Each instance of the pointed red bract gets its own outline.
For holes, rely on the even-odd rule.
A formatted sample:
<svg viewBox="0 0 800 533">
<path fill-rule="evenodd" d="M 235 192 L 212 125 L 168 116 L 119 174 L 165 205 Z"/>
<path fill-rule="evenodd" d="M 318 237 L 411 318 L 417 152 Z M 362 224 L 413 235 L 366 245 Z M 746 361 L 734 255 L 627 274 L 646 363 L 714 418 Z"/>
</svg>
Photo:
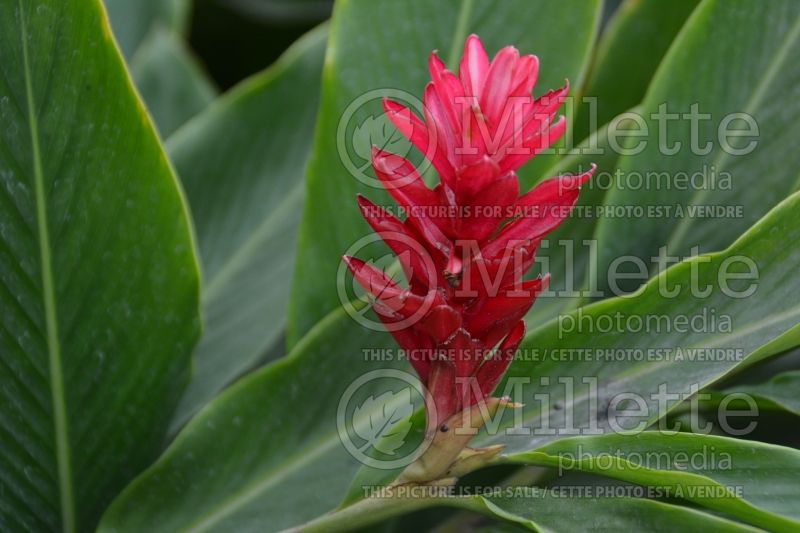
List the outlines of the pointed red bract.
<svg viewBox="0 0 800 533">
<path fill-rule="evenodd" d="M 384 109 L 389 119 L 433 165 L 441 182 L 431 190 L 409 159 L 374 148 L 371 159 L 377 178 L 406 214 L 404 221 L 359 195 L 358 201 L 365 219 L 398 257 L 409 285 L 406 290 L 375 267 L 355 258 L 344 257 L 356 280 L 372 295 L 376 314 L 406 352 L 411 363 L 432 395 L 437 415 L 429 414 L 429 425 L 443 421 L 492 394 L 513 359 L 525 333 L 524 317 L 548 283 L 549 275 L 523 282 L 523 276 L 531 268 L 539 243 L 568 217 L 577 202 L 581 186 L 593 175 L 595 168 L 576 176 L 559 176 L 545 181 L 521 196 L 516 170 L 564 136 L 567 120 L 555 116 L 568 94 L 570 84 L 534 99 L 531 93 L 538 78 L 540 60 L 534 55 L 521 56 L 514 46 L 501 49 L 491 62 L 478 36 L 468 37 L 457 76 L 449 70 L 434 51 L 428 60 L 431 82 L 425 87 L 421 112 L 424 119 L 396 101 L 384 100 Z"/>
</svg>

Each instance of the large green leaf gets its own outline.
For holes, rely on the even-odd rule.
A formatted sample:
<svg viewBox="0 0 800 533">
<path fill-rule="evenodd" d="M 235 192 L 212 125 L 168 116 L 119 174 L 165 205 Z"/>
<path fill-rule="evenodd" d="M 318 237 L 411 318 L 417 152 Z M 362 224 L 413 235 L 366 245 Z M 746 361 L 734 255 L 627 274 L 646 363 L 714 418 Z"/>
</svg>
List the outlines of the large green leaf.
<svg viewBox="0 0 800 533">
<path fill-rule="evenodd" d="M 574 139 L 582 140 L 599 126 L 607 122 L 617 115 L 641 102 L 652 76 L 670 45 L 699 0 L 675 0 L 667 2 L 660 0 L 626 0 L 614 13 L 597 44 L 595 54 L 589 74 L 579 92 L 578 96 L 596 98 L 596 115 L 591 113 L 589 103 L 580 101 L 576 103 L 578 112 L 574 125 Z"/>
<path fill-rule="evenodd" d="M 564 439 L 533 451 L 510 455 L 508 459 L 515 462 L 580 470 L 660 489 L 660 497 L 683 499 L 772 531 L 792 532 L 800 528 L 800 509 L 796 504 L 800 491 L 797 481 L 800 471 L 800 452 L 794 449 L 725 437 L 680 433 L 669 435 L 653 431 L 632 436 L 611 434 L 601 436 Z"/>
<path fill-rule="evenodd" d="M 198 271 L 185 204 L 153 128 L 128 79 L 99 2 L 21 1 L 0 3 L 0 243 L 0 361 L 0 422 L 3 444 L 0 454 L 0 528 L 13 531 L 90 529 L 114 494 L 149 462 L 159 450 L 171 412 L 188 377 L 190 351 L 199 333 Z"/>
<path fill-rule="evenodd" d="M 365 350 L 380 350 L 393 346 L 389 335 L 377 335 L 362 327 L 341 310 L 326 317 L 286 357 L 250 374 L 230 387 L 191 420 L 160 459 L 147 471 L 130 485 L 111 506 L 102 520 L 101 531 L 276 531 L 305 522 L 337 506 L 359 464 L 343 447 L 338 434 L 336 421 L 337 403 L 350 383 L 370 370 L 407 365 L 403 363 L 376 363 L 365 359 Z M 376 383 L 363 390 L 374 389 L 376 396 L 386 391 L 377 387 L 385 382 Z M 368 419 L 371 412 L 363 412 L 363 418 Z"/>
<path fill-rule="evenodd" d="M 216 89 L 179 36 L 161 26 L 156 26 L 150 33 L 130 61 L 130 67 L 136 86 L 157 126 L 162 137 L 166 138 L 190 118 L 205 108 L 216 97 Z"/>
<path fill-rule="evenodd" d="M 631 142 L 648 141 L 641 153 L 620 159 L 621 182 L 608 196 L 607 203 L 625 209 L 629 206 L 644 206 L 644 213 L 604 219 L 598 227 L 600 288 L 608 293 L 607 273 L 613 261 L 625 254 L 638 258 L 654 271 L 652 257 L 688 256 L 696 245 L 701 252 L 722 249 L 797 186 L 800 152 L 793 148 L 800 131 L 800 106 L 797 93 L 800 86 L 800 62 L 794 60 L 800 53 L 800 3 L 790 0 L 761 3 L 744 0 L 705 0 L 694 12 L 657 71 L 641 108 L 650 134 Z M 719 139 L 719 130 L 748 130 L 744 117 L 733 113 L 747 114 L 757 126 L 759 134 L 727 139 L 726 146 Z M 663 103 L 667 113 L 690 113 L 694 103 L 699 114 L 710 114 L 710 118 L 661 119 L 661 129 L 655 115 Z M 672 213 L 648 212 L 649 206 L 670 206 Z M 621 288 L 628 290 L 645 281 L 641 278 L 627 281 Z M 696 212 L 697 207 L 730 209 L 720 213 Z M 676 142 L 682 143 L 676 153 L 670 154 Z M 650 186 L 638 186 L 641 175 Z M 666 253 L 658 250 L 667 245 Z M 680 214 L 675 206 L 684 208 Z"/>
<path fill-rule="evenodd" d="M 542 327 L 528 335 L 522 344 L 520 358 L 510 368 L 508 377 L 532 377 L 532 387 L 523 388 L 524 395 L 516 400 L 525 403 L 522 418 L 526 426 L 535 429 L 541 426 L 543 416 L 549 417 L 551 428 L 569 427 L 568 418 L 572 418 L 575 428 L 589 428 L 593 418 L 601 429 L 605 426 L 608 402 L 620 393 L 634 393 L 642 397 L 649 411 L 644 420 L 652 422 L 665 413 L 658 410 L 655 396 L 663 383 L 668 393 L 684 395 L 664 403 L 669 410 L 686 398 L 693 386 L 701 389 L 731 372 L 800 344 L 800 304 L 788 298 L 775 298 L 776 294 L 800 290 L 800 279 L 793 275 L 800 264 L 800 246 L 786 243 L 800 243 L 800 194 L 796 193 L 780 204 L 725 251 L 696 257 L 674 266 L 649 282 L 632 296 L 606 300 L 580 309 Z M 555 438 L 534 432 L 529 436 L 510 436 L 503 432 L 493 437 L 479 438 L 480 444 L 505 443 L 512 450 L 532 449 L 540 443 Z M 728 280 L 727 289 L 718 281 L 725 270 L 738 274 L 744 273 L 739 258 L 745 258 L 757 267 L 758 276 L 754 291 L 743 298 L 754 280 Z M 574 396 L 570 404 L 566 398 L 566 385 L 557 379 L 572 380 Z M 550 402 L 546 409 L 533 393 L 548 393 Z M 701 296 L 697 289 L 712 288 L 708 294 Z"/>
<path fill-rule="evenodd" d="M 366 128 L 368 135 L 352 135 L 353 125 L 361 126 L 360 131 L 371 124 L 382 126 L 383 121 L 367 119 L 382 116 L 381 96 L 390 96 L 397 90 L 420 96 L 428 77 L 426 62 L 431 50 L 439 49 L 445 61 L 454 68 L 468 33 L 475 32 L 483 39 L 490 54 L 505 45 L 514 44 L 524 53 L 535 53 L 541 58 L 541 73 L 536 94 L 560 86 L 567 77 L 575 87 L 580 83 L 598 23 L 600 2 L 596 0 L 564 0 L 557 2 L 538 0 L 517 0 L 478 2 L 468 0 L 372 2 L 363 0 L 338 3 L 334 10 L 331 37 L 323 78 L 323 93 L 313 157 L 306 177 L 308 190 L 301 228 L 297 267 L 290 307 L 288 333 L 290 345 L 295 342 L 315 323 L 337 305 L 336 272 L 342 253 L 358 239 L 369 233 L 354 200 L 356 193 L 364 193 L 377 202 L 388 202 L 388 196 L 382 191 L 365 185 L 353 176 L 342 161 L 346 158 L 355 166 L 369 172 L 367 160 L 361 156 L 368 152 L 378 130 Z M 525 183 L 530 187 L 537 173 L 553 163 L 557 156 L 542 156 L 525 174 Z M 347 110 L 351 103 L 357 109 L 352 115 Z M 368 94 L 361 106 L 356 99 Z M 346 126 L 339 135 L 340 122 Z"/>
<path fill-rule="evenodd" d="M 279 339 L 285 325 L 286 306 L 294 263 L 295 242 L 303 198 L 302 174 L 309 154 L 319 94 L 319 80 L 328 28 L 321 26 L 300 40 L 272 67 L 242 83 L 170 138 L 167 147 L 185 187 L 195 219 L 205 278 L 204 303 L 206 330 L 195 354 L 194 377 L 182 401 L 174 423 L 178 425 L 235 378 L 254 366 Z"/>
<path fill-rule="evenodd" d="M 125 57 L 130 59 L 154 27 L 159 25 L 181 34 L 187 29 L 191 5 L 191 0 L 104 0 L 115 36 Z"/>
</svg>

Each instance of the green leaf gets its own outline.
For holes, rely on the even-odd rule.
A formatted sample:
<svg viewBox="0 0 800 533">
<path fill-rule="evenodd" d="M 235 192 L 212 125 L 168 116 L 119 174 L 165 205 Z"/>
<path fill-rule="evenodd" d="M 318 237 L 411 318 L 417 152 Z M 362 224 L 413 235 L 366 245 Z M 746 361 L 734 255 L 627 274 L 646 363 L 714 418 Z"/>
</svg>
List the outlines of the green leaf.
<svg viewBox="0 0 800 533">
<path fill-rule="evenodd" d="M 161 26 L 156 26 L 150 33 L 131 59 L 130 69 L 137 88 L 157 126 L 163 139 L 167 137 L 190 118 L 208 106 L 217 94 L 217 90 L 179 36 Z"/>
<path fill-rule="evenodd" d="M 400 90 L 421 97 L 428 76 L 426 62 L 431 50 L 440 49 L 442 58 L 454 69 L 468 33 L 475 32 L 483 39 L 490 54 L 507 44 L 515 44 L 523 53 L 536 53 L 542 61 L 537 93 L 560 86 L 567 77 L 575 87 L 579 85 L 593 42 L 599 17 L 600 2 L 595 0 L 564 0 L 557 2 L 538 0 L 519 0 L 476 2 L 472 0 L 432 2 L 421 0 L 405 0 L 393 2 L 342 2 L 335 6 L 323 80 L 323 93 L 313 157 L 306 177 L 308 191 L 301 228 L 297 267 L 289 313 L 288 339 L 291 346 L 315 323 L 329 311 L 339 305 L 335 280 L 340 257 L 355 241 L 369 233 L 354 200 L 356 193 L 364 193 L 377 203 L 388 202 L 386 192 L 364 185 L 353 176 L 343 161 L 344 156 L 357 168 L 370 172 L 368 162 L 353 153 L 351 131 L 370 117 L 382 115 L 381 96 L 391 95 L 391 90 Z M 529 187 L 543 168 L 552 165 L 559 157 L 543 155 L 525 172 L 524 181 Z M 354 104 L 358 110 L 349 114 L 348 106 L 366 94 L 364 105 Z M 341 123 L 345 126 L 341 136 L 337 132 Z"/>
<path fill-rule="evenodd" d="M 510 455 L 506 458 L 513 462 L 580 470 L 663 490 L 660 497 L 684 499 L 716 511 L 722 512 L 751 524 L 773 531 L 793 532 L 800 526 L 800 509 L 796 504 L 800 491 L 796 481 L 800 471 L 800 452 L 793 449 L 762 443 L 715 436 L 680 433 L 669 435 L 656 432 L 644 432 L 637 435 L 609 435 L 564 439 L 532 451 Z"/>
<path fill-rule="evenodd" d="M 511 523 L 515 523 L 529 530 L 547 532 L 602 531 L 641 531 L 670 533 L 676 531 L 725 531 L 729 532 L 758 531 L 749 527 L 695 510 L 646 499 L 623 497 L 565 497 L 552 489 L 548 490 L 534 487 L 513 488 L 528 495 L 524 497 L 476 497 L 465 503 L 464 507 Z"/>
<path fill-rule="evenodd" d="M 789 371 L 777 375 L 765 383 L 749 385 L 738 385 L 724 389 L 720 394 L 724 397 L 730 394 L 744 394 L 752 396 L 761 408 L 781 409 L 800 416 L 800 399 L 797 393 L 800 388 L 800 371 Z"/>
<path fill-rule="evenodd" d="M 373 362 L 366 357 L 366 353 L 376 353 L 394 346 L 390 335 L 377 335 L 361 326 L 340 310 L 326 317 L 285 357 L 241 379 L 222 393 L 190 421 L 159 460 L 128 487 L 109 508 L 102 521 L 100 531 L 152 531 L 201 530 L 257 532 L 281 530 L 307 521 L 337 506 L 359 464 L 343 447 L 337 428 L 337 405 L 350 383 L 373 369 L 406 368 L 406 362 Z M 386 380 L 366 383 L 359 391 L 364 397 L 380 395 L 388 389 Z M 371 412 L 363 411 L 361 423 L 367 423 Z"/>
<path fill-rule="evenodd" d="M 91 529 L 109 500 L 159 452 L 171 411 L 188 377 L 190 352 L 199 334 L 199 276 L 185 203 L 154 130 L 133 90 L 99 2 L 20 1 L 0 3 L 0 219 L 0 321 L 0 361 L 0 415 L 3 444 L 0 454 L 0 522 L 7 530 L 70 531 Z"/>
<path fill-rule="evenodd" d="M 526 317 L 526 326 L 531 330 L 547 322 L 562 313 L 575 308 L 583 301 L 582 291 L 587 290 L 586 284 L 596 253 L 591 242 L 599 218 L 597 212 L 603 204 L 607 191 L 607 185 L 611 179 L 619 155 L 609 147 L 609 128 L 615 132 L 625 130 L 629 122 L 622 117 L 618 117 L 595 132 L 570 154 L 565 156 L 543 174 L 543 178 L 564 174 L 576 174 L 589 170 L 592 164 L 598 165 L 594 177 L 583 187 L 576 207 L 570 217 L 542 242 L 537 252 L 538 264 L 526 277 L 531 277 L 549 272 L 552 276 L 548 290 L 540 295 Z M 639 112 L 637 107 L 626 112 L 630 114 Z"/>
<path fill-rule="evenodd" d="M 683 395 L 663 402 L 667 409 L 673 408 L 690 394 L 693 386 L 699 390 L 732 372 L 800 344 L 800 303 L 773 295 L 800 290 L 800 279 L 791 274 L 800 266 L 800 247 L 786 244 L 800 242 L 800 194 L 794 194 L 774 209 L 725 251 L 692 258 L 668 269 L 641 288 L 635 295 L 601 301 L 555 320 L 527 335 L 498 393 L 512 393 L 503 388 L 515 378 L 531 379 L 531 385 L 521 389 L 525 395 L 513 399 L 524 404 L 521 419 L 525 426 L 534 430 L 532 435 L 478 436 L 475 445 L 506 443 L 510 451 L 530 449 L 557 436 L 537 431 L 547 419 L 552 429 L 607 427 L 608 402 L 621 393 L 634 393 L 642 397 L 648 411 L 639 421 L 648 425 L 667 413 L 658 408 L 659 385 L 665 385 L 667 393 Z M 742 298 L 754 280 L 729 281 L 725 291 L 719 281 L 730 265 L 739 264 L 739 258 L 745 258 L 758 268 L 758 279 L 752 294 Z M 546 405 L 532 394 L 549 394 Z M 570 381 L 573 395 L 570 402 L 567 384 L 559 380 Z M 729 272 L 742 273 L 741 267 L 731 267 Z M 708 294 L 701 295 L 700 290 L 710 287 Z"/>
<path fill-rule="evenodd" d="M 268 349 L 278 341 L 285 325 L 286 306 L 294 264 L 295 243 L 303 196 L 302 173 L 309 154 L 318 100 L 319 80 L 328 28 L 321 26 L 297 42 L 274 66 L 242 83 L 174 134 L 166 145 L 184 185 L 195 219 L 205 278 L 203 300 L 206 330 L 194 357 L 196 371 L 175 418 L 173 429 L 180 427 L 189 416 L 238 376 L 257 365 Z"/>
<path fill-rule="evenodd" d="M 627 254 L 641 260 L 654 271 L 652 257 L 683 257 L 700 252 L 723 249 L 797 186 L 800 153 L 793 148 L 800 133 L 800 109 L 795 89 L 800 83 L 800 63 L 794 60 L 800 53 L 800 3 L 790 0 L 756 3 L 745 0 L 718 1 L 705 0 L 694 12 L 657 71 L 641 107 L 650 135 L 632 141 L 648 141 L 641 154 L 624 156 L 620 161 L 621 179 L 606 201 L 616 207 L 644 206 L 644 213 L 604 219 L 598 227 L 600 289 L 607 292 L 610 286 L 605 276 L 614 260 Z M 759 134 L 728 138 L 725 146 L 720 140 L 719 131 L 748 129 L 746 119 L 734 112 L 751 116 Z M 710 114 L 708 118 L 655 119 L 661 105 L 667 113 L 690 114 L 694 103 L 699 114 Z M 641 276 L 622 285 L 623 290 L 631 290 L 644 281 Z M 649 207 L 669 206 L 672 213 L 648 213 Z M 696 211 L 721 208 L 723 213 Z M 651 186 L 638 186 L 639 178 Z M 666 153 L 677 148 L 675 155 Z"/>
<path fill-rule="evenodd" d="M 132 58 L 139 47 L 153 27 L 161 25 L 182 35 L 188 26 L 191 4 L 191 0 L 103 0 L 114 31 L 114 35 L 124 55 L 128 59 Z"/>
<path fill-rule="evenodd" d="M 613 14 L 598 43 L 590 72 L 578 96 L 596 98 L 596 117 L 592 117 L 589 104 L 581 101 L 576 103 L 578 111 L 574 125 L 574 139 L 581 140 L 618 114 L 640 103 L 655 71 L 668 48 L 692 11 L 697 5 L 699 0 L 677 0 L 666 2 L 659 0 L 626 0 Z"/>
</svg>

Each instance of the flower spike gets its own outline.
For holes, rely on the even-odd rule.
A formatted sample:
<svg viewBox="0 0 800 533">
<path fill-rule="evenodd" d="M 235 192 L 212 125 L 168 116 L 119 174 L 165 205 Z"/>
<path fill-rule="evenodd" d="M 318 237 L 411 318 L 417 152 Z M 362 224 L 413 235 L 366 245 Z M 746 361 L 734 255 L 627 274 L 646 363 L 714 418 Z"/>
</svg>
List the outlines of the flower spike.
<svg viewBox="0 0 800 533">
<path fill-rule="evenodd" d="M 374 299 L 374 310 L 409 356 L 410 362 L 432 395 L 435 412 L 428 412 L 428 433 L 435 449 L 410 466 L 402 479 L 431 480 L 445 472 L 460 471 L 480 457 L 492 457 L 498 450 L 469 453 L 470 461 L 457 459 L 467 440 L 457 442 L 441 435 L 436 421 L 451 423 L 463 412 L 474 428 L 476 407 L 514 406 L 506 400 L 490 397 L 514 358 L 525 334 L 524 316 L 547 286 L 549 275 L 526 281 L 522 277 L 532 265 L 538 244 L 568 217 L 579 199 L 580 187 L 590 179 L 597 167 L 576 176 L 556 176 L 521 194 L 516 170 L 565 135 L 567 120 L 555 116 L 569 93 L 569 83 L 536 99 L 531 94 L 539 74 L 539 59 L 533 55 L 522 55 L 512 46 L 503 48 L 490 60 L 480 39 L 472 34 L 467 40 L 456 76 L 433 51 L 428 60 L 431 81 L 424 90 L 422 117 L 395 101 L 384 99 L 385 114 L 398 129 L 427 158 L 439 175 L 440 184 L 430 189 L 410 160 L 374 147 L 371 162 L 381 184 L 405 212 L 404 221 L 359 195 L 358 202 L 365 219 L 399 258 L 409 286 L 405 288 L 368 263 L 352 257 L 343 258 L 356 280 Z"/>
</svg>

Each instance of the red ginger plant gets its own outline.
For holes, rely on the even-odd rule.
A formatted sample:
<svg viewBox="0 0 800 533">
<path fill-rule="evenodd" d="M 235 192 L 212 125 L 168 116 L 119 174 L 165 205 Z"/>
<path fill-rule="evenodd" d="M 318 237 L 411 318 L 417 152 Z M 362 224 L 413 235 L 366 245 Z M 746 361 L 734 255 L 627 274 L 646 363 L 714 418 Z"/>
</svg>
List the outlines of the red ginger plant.
<svg viewBox="0 0 800 533">
<path fill-rule="evenodd" d="M 408 159 L 373 148 L 372 163 L 377 177 L 406 214 L 404 222 L 360 195 L 357 199 L 366 220 L 398 257 L 409 286 L 405 288 L 371 265 L 353 257 L 343 257 L 356 280 L 375 298 L 374 311 L 394 336 L 432 396 L 435 412 L 428 412 L 428 436 L 435 434 L 438 424 L 488 399 L 511 363 L 526 330 L 523 318 L 539 293 L 546 288 L 549 276 L 523 281 L 542 239 L 566 219 L 578 199 L 580 186 L 590 178 L 595 168 L 579 176 L 560 176 L 547 180 L 521 196 L 516 170 L 560 138 L 567 128 L 563 117 L 553 121 L 569 90 L 568 85 L 535 99 L 531 95 L 538 76 L 539 61 L 535 55 L 521 56 L 513 46 L 501 49 L 490 63 L 480 38 L 472 34 L 467 40 L 457 76 L 448 70 L 434 51 L 428 63 L 432 80 L 424 90 L 424 122 L 409 109 L 391 100 L 384 100 L 385 112 L 394 125 L 427 157 L 439 175 L 440 183 L 431 190 Z M 457 445 L 456 453 L 468 443 L 468 439 Z M 430 479 L 443 472 L 425 474 Z M 446 423 L 437 428 L 446 433 Z"/>
</svg>

